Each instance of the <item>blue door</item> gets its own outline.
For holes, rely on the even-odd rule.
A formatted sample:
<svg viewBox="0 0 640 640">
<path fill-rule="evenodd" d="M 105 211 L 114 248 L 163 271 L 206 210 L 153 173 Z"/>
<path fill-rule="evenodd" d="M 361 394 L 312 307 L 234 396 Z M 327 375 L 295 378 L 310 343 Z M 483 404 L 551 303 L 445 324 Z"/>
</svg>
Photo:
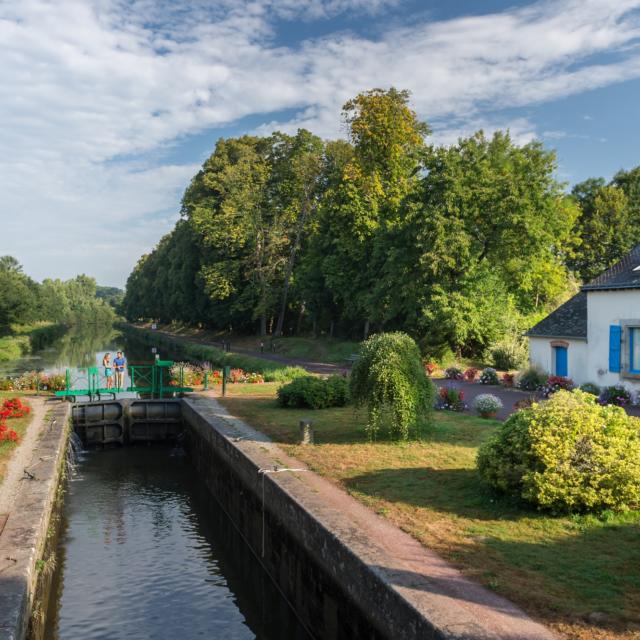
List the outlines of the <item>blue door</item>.
<svg viewBox="0 0 640 640">
<path fill-rule="evenodd" d="M 555 375 L 557 376 L 568 377 L 568 351 L 567 347 L 558 346 L 554 347 L 555 353 Z"/>
</svg>

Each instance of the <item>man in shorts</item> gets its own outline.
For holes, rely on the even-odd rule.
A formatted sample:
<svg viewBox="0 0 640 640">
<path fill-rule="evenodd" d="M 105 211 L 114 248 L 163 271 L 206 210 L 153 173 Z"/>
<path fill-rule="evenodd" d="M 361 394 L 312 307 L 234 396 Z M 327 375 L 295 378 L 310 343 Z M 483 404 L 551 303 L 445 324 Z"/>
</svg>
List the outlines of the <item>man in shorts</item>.
<svg viewBox="0 0 640 640">
<path fill-rule="evenodd" d="M 114 368 L 115 372 L 115 378 L 116 388 L 120 390 L 124 388 L 126 367 L 126 360 L 123 355 L 122 351 L 118 351 L 116 357 L 113 361 Z"/>
</svg>

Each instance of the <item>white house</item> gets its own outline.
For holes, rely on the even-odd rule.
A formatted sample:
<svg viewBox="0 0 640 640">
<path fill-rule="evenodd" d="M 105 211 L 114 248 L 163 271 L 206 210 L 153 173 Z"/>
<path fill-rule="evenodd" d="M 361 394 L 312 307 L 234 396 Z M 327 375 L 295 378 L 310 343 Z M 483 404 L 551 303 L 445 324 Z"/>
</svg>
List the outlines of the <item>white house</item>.
<svg viewBox="0 0 640 640">
<path fill-rule="evenodd" d="M 631 390 L 640 391 L 640 244 L 621 261 L 581 288 L 580 292 L 541 321 L 528 332 L 531 365 L 537 366 L 552 374 L 570 377 L 577 384 L 592 382 L 602 387 L 622 383 Z"/>
</svg>

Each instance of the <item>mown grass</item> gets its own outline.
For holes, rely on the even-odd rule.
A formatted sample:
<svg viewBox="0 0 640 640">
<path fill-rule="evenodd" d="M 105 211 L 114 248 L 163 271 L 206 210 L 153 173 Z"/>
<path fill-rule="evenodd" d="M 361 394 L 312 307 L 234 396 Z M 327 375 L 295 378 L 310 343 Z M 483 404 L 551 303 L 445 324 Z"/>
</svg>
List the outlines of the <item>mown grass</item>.
<svg viewBox="0 0 640 640">
<path fill-rule="evenodd" d="M 606 514 L 601 518 L 585 515 L 554 517 L 494 495 L 481 484 L 474 468 L 478 446 L 487 439 L 499 423 L 459 414 L 438 412 L 425 441 L 400 444 L 382 441 L 369 444 L 364 433 L 364 417 L 350 407 L 317 411 L 280 409 L 272 397 L 248 397 L 243 389 L 234 387 L 223 401 L 231 413 L 246 419 L 320 474 L 342 485 L 353 495 L 462 569 L 465 573 L 523 606 L 526 610 L 572 638 L 637 638 L 628 625 L 640 623 L 640 513 Z M 313 419 L 317 445 L 296 446 L 299 420 L 304 417 Z M 597 615 L 599 627 L 592 620 Z"/>
</svg>

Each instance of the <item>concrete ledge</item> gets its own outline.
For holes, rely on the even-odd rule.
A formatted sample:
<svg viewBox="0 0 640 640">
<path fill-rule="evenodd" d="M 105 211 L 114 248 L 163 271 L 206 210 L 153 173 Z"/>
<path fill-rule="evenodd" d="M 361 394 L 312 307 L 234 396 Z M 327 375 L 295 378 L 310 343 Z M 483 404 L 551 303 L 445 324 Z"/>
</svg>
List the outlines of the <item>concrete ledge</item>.
<svg viewBox="0 0 640 640">
<path fill-rule="evenodd" d="M 512 603 L 471 581 L 432 552 L 326 480 L 304 469 L 304 465 L 288 456 L 266 437 L 232 416 L 212 398 L 197 397 L 183 401 L 187 445 L 201 476 L 255 553 L 316 638 L 365 638 L 463 640 L 550 640 L 555 637 L 548 629 L 530 619 Z"/>
<path fill-rule="evenodd" d="M 28 468 L 35 475 L 34 479 L 25 479 L 17 495 L 14 508 L 9 515 L 6 525 L 0 537 L 0 640 L 22 640 L 26 637 L 32 611 L 33 599 L 38 579 L 36 564 L 41 557 L 47 538 L 47 533 L 65 456 L 70 408 L 68 403 L 51 403 L 50 409 L 57 422 L 52 428 L 50 419 L 43 427 Z"/>
</svg>

